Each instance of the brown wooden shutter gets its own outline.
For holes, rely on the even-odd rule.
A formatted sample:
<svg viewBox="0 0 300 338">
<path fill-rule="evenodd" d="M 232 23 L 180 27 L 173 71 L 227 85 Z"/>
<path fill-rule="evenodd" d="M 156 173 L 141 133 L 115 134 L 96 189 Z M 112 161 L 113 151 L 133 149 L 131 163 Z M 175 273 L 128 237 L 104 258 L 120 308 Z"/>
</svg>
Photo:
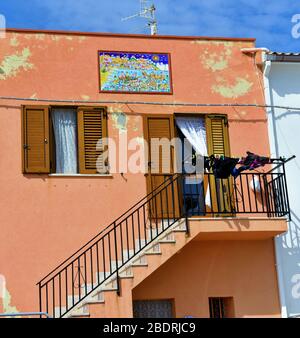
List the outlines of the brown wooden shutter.
<svg viewBox="0 0 300 338">
<path fill-rule="evenodd" d="M 216 115 L 208 115 L 206 119 L 207 136 L 208 144 L 208 154 L 210 155 L 214 154 L 215 155 L 219 155 L 230 156 L 229 138 L 228 133 L 228 124 L 226 116 Z"/>
<path fill-rule="evenodd" d="M 154 169 L 153 166 L 160 166 L 157 168 L 161 175 L 163 169 L 162 165 L 163 161 L 170 161 L 170 172 L 168 173 L 173 173 L 173 158 L 174 156 L 172 147 L 170 151 L 171 156 L 169 160 L 168 155 L 169 154 L 163 153 L 161 146 L 159 149 L 151 149 L 151 139 L 161 139 L 165 138 L 171 141 L 174 136 L 174 123 L 173 116 L 159 116 L 155 117 L 148 117 L 147 129 L 149 144 L 149 164 L 152 165 L 152 169 Z M 152 158 L 151 160 L 151 153 L 154 158 L 159 158 L 159 163 L 154 163 Z M 155 151 L 159 151 L 159 154 L 156 154 Z M 163 174 L 168 174 L 167 172 Z M 151 166 L 150 169 L 151 171 Z M 152 154 L 151 151 L 152 150 Z"/>
<path fill-rule="evenodd" d="M 78 107 L 78 138 L 79 160 L 79 172 L 83 174 L 90 174 L 105 173 L 107 172 L 106 167 L 107 163 L 104 163 L 103 154 L 107 147 L 103 144 L 99 146 L 98 141 L 107 137 L 107 114 L 104 108 L 82 107 Z M 98 149 L 96 148 L 98 143 Z"/>
<path fill-rule="evenodd" d="M 172 115 L 155 115 L 145 117 L 145 131 L 149 146 L 149 173 L 147 176 L 147 189 L 149 194 L 158 187 L 160 186 L 174 174 L 174 150 L 171 146 L 170 153 L 171 155 L 169 159 L 168 155 L 163 153 L 162 148 L 156 149 L 154 148 L 151 152 L 151 139 L 155 138 L 160 139 L 165 138 L 169 140 L 172 140 L 174 136 L 174 120 Z M 156 195 L 155 199 L 150 203 L 151 205 L 150 211 L 153 218 L 175 217 L 174 218 L 180 217 L 180 210 L 178 194 L 178 182 L 176 182 L 172 185 L 169 185 L 164 193 L 160 195 Z M 170 172 L 163 172 L 162 161 L 170 161 Z M 151 155 L 158 156 L 159 159 L 159 163 L 152 163 L 153 159 Z M 154 174 L 153 169 L 159 169 Z M 155 151 L 159 151 L 159 154 L 155 154 Z"/>
<path fill-rule="evenodd" d="M 49 111 L 48 107 L 38 106 L 26 106 L 22 108 L 23 136 L 23 169 L 24 173 L 50 173 L 49 143 Z"/>
<path fill-rule="evenodd" d="M 223 115 L 208 115 L 206 118 L 206 123 L 208 146 L 208 155 L 221 155 L 229 157 L 230 153 L 229 138 L 227 117 Z M 210 192 L 212 203 L 212 210 L 217 211 L 224 212 L 228 211 L 227 217 L 233 215 L 232 211 L 233 210 L 234 201 L 232 201 L 233 191 L 233 187 L 231 178 L 221 180 L 217 180 L 212 176 L 210 176 Z M 207 176 L 205 179 L 205 190 L 207 185 Z"/>
</svg>

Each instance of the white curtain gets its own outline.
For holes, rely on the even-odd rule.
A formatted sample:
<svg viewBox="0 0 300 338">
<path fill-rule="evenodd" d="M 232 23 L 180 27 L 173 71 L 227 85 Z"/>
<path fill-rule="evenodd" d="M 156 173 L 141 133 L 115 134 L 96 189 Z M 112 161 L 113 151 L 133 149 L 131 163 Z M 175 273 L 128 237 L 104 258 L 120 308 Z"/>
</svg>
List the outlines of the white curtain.
<svg viewBox="0 0 300 338">
<path fill-rule="evenodd" d="M 56 173 L 64 173 L 75 174 L 78 172 L 77 163 L 77 129 L 76 114 L 76 110 L 72 108 L 54 108 L 52 111 L 52 118 L 55 138 L 56 148 Z"/>
<path fill-rule="evenodd" d="M 177 117 L 176 120 L 177 125 L 183 134 L 191 144 L 195 150 L 198 155 L 207 156 L 206 133 L 205 122 L 204 118 L 198 117 Z"/>
<path fill-rule="evenodd" d="M 182 133 L 185 137 L 190 143 L 195 150 L 197 154 L 203 156 L 207 156 L 207 143 L 206 134 L 205 119 L 201 117 L 182 117 L 176 117 L 176 123 Z M 205 202 L 207 206 L 211 207 L 210 204 L 210 190 L 208 186 L 205 198 Z"/>
</svg>

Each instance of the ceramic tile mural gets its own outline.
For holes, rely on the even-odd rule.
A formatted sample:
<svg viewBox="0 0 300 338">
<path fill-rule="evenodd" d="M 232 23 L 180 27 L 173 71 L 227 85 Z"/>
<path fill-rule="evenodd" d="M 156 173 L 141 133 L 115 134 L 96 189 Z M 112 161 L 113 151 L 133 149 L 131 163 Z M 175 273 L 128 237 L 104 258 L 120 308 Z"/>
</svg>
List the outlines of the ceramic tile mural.
<svg viewBox="0 0 300 338">
<path fill-rule="evenodd" d="M 153 53 L 134 53 L 101 51 L 99 52 L 100 72 L 100 92 L 107 92 L 152 93 L 172 94 L 172 90 L 170 68 L 170 58 L 169 54 Z"/>
</svg>

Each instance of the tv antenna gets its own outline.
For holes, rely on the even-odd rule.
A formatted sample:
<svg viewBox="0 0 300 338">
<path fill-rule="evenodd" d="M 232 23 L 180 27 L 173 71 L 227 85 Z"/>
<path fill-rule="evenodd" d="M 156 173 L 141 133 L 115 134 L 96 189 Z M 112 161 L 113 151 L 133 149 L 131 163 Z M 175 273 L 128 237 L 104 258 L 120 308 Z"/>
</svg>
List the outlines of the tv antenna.
<svg viewBox="0 0 300 338">
<path fill-rule="evenodd" d="M 150 27 L 150 31 L 151 35 L 156 35 L 157 33 L 157 22 L 155 13 L 156 11 L 154 4 L 150 5 L 148 0 L 140 0 L 140 12 L 131 16 L 126 17 L 121 20 L 124 21 L 139 17 L 147 19 L 148 21 L 147 25 Z"/>
</svg>

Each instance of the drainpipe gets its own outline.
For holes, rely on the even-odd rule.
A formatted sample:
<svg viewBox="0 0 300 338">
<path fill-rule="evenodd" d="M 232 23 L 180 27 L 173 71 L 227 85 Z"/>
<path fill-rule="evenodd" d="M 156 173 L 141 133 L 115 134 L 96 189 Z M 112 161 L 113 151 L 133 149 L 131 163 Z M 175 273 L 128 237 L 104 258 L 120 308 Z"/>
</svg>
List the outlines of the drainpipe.
<svg viewBox="0 0 300 338">
<path fill-rule="evenodd" d="M 286 303 L 285 290 L 284 276 L 282 266 L 282 262 L 280 252 L 281 240 L 280 235 L 274 238 L 275 252 L 275 257 L 276 261 L 275 265 L 277 273 L 279 293 L 279 297 L 281 308 L 281 314 L 282 318 L 288 318 L 287 307 Z M 270 80 L 269 76 L 271 71 L 272 62 L 266 60 L 266 55 L 264 52 L 263 56 L 264 64 L 264 74 L 263 72 L 264 80 L 264 89 L 265 95 L 266 105 L 273 106 L 273 101 L 272 94 L 270 86 Z M 276 127 L 275 114 L 273 108 L 271 108 L 271 112 L 268 112 L 268 120 L 269 134 L 270 142 L 273 137 L 273 147 L 272 151 L 275 150 L 277 156 L 277 152 L 278 147 L 275 145 L 277 144 Z M 273 133 L 270 132 L 273 131 Z"/>
</svg>

